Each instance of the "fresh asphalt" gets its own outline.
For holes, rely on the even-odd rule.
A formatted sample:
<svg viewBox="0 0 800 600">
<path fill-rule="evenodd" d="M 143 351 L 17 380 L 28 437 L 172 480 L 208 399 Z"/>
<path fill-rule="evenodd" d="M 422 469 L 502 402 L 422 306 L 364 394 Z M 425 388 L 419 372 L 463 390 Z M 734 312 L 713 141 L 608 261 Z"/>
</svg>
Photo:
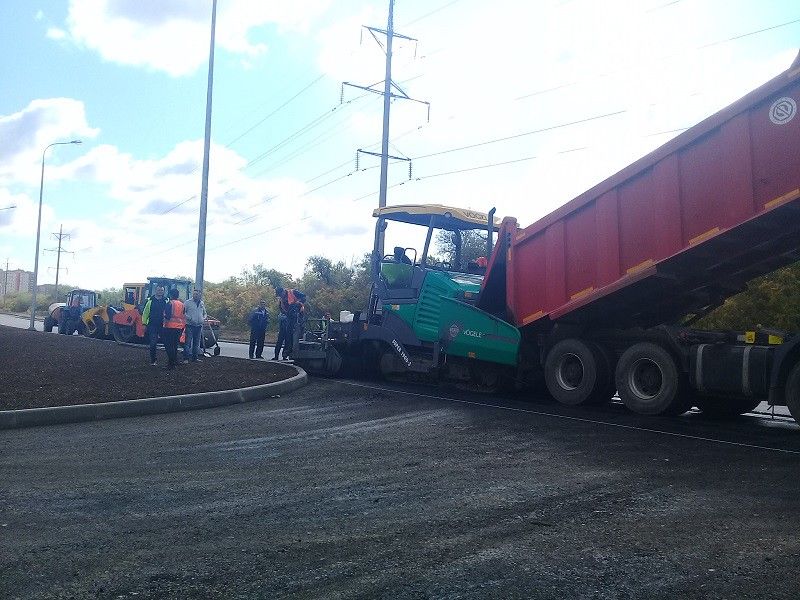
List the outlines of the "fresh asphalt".
<svg viewBox="0 0 800 600">
<path fill-rule="evenodd" d="M 218 409 L 81 424 L 0 432 L 0 598 L 615 598 L 799 598 L 800 594 L 800 428 L 789 420 L 746 417 L 721 424 L 694 414 L 674 419 L 642 418 L 617 406 L 580 410 L 526 397 L 477 395 L 450 388 L 395 386 L 376 382 L 319 380 L 282 398 Z"/>
<path fill-rule="evenodd" d="M 219 409 L 0 432 L 0 598 L 632 598 L 800 598 L 800 428 L 790 418 L 753 414 L 726 422 L 708 421 L 695 412 L 676 419 L 640 417 L 620 406 L 578 409 L 524 396 L 477 395 L 450 388 L 400 386 L 371 381 L 318 380 L 282 398 Z"/>
</svg>

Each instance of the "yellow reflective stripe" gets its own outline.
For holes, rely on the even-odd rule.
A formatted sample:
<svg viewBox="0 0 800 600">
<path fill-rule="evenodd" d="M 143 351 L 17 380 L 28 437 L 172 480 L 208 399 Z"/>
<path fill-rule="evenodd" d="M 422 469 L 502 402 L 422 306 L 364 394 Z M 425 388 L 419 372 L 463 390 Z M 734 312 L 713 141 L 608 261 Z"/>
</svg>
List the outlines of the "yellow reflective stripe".
<svg viewBox="0 0 800 600">
<path fill-rule="evenodd" d="M 627 269 L 625 273 L 629 275 L 642 270 L 654 264 L 654 260 L 651 258 L 647 259 Z"/>
<path fill-rule="evenodd" d="M 764 208 L 769 209 L 786 202 L 795 199 L 800 196 L 800 188 L 799 188 L 772 200 L 764 204 Z"/>
<path fill-rule="evenodd" d="M 528 316 L 523 319 L 523 325 L 525 325 L 537 319 L 542 316 L 543 316 L 544 312 L 541 310 L 538 311 Z"/>
<path fill-rule="evenodd" d="M 715 235 L 720 231 L 720 227 L 715 227 L 705 232 L 700 234 L 689 240 L 689 246 L 695 245 Z"/>
<path fill-rule="evenodd" d="M 594 286 L 590 286 L 571 295 L 570 298 L 572 300 L 585 296 L 595 290 Z"/>
</svg>

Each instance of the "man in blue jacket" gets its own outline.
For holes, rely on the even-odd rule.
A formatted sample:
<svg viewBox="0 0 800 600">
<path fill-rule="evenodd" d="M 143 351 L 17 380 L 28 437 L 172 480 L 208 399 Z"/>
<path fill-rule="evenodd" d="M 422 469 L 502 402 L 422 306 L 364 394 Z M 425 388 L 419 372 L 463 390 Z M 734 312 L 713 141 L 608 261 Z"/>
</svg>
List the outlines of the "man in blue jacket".
<svg viewBox="0 0 800 600">
<path fill-rule="evenodd" d="M 255 349 L 255 358 L 262 359 L 266 330 L 269 323 L 269 313 L 266 307 L 266 302 L 263 298 L 258 305 L 249 315 L 248 320 L 250 327 L 249 358 L 253 359 Z"/>
<path fill-rule="evenodd" d="M 155 294 L 148 299 L 144 307 L 142 317 L 142 322 L 145 326 L 149 345 L 151 365 L 155 366 L 157 363 L 157 358 L 156 349 L 159 337 L 162 337 L 164 320 L 167 303 L 167 299 L 164 296 L 165 287 L 158 285 L 155 290 Z"/>
</svg>

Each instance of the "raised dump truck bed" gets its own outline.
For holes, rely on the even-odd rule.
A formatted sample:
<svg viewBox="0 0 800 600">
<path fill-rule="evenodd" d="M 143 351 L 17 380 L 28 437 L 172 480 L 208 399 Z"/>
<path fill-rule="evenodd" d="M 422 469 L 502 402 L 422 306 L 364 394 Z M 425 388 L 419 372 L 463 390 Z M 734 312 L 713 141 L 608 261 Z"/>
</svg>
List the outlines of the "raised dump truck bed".
<svg viewBox="0 0 800 600">
<path fill-rule="evenodd" d="M 548 331 L 556 321 L 621 328 L 654 326 L 713 306 L 742 289 L 747 281 L 800 258 L 800 118 L 796 114 L 800 98 L 800 59 L 790 69 L 528 227 L 518 230 L 514 219 L 506 219 L 486 277 L 478 306 L 496 313 L 505 311 L 506 317 L 524 331 Z"/>
<path fill-rule="evenodd" d="M 543 377 L 552 396 L 565 404 L 605 402 L 617 392 L 628 408 L 643 414 L 680 414 L 695 405 L 708 414 L 735 414 L 752 410 L 762 400 L 787 405 L 800 422 L 800 336 L 785 332 L 700 331 L 687 325 L 747 286 L 747 281 L 800 259 L 800 55 L 788 70 L 530 226 L 520 230 L 514 218 L 503 220 L 476 306 L 516 324 L 523 340 L 519 359 L 520 371 Z"/>
</svg>

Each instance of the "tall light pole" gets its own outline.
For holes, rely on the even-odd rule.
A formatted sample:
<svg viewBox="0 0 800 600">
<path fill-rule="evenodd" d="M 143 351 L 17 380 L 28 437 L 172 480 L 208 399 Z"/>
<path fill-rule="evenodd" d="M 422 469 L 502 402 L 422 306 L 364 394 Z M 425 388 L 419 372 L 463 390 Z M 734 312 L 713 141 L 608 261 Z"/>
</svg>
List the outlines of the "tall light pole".
<svg viewBox="0 0 800 600">
<path fill-rule="evenodd" d="M 213 79 L 215 32 L 217 0 L 213 0 L 212 7 L 211 33 L 210 42 L 206 114 L 205 124 L 204 149 L 200 205 L 195 283 L 194 287 L 202 292 L 204 284 L 204 267 L 207 209 L 209 162 L 211 127 Z"/>
<path fill-rule="evenodd" d="M 42 154 L 42 161 L 40 185 L 36 245 L 33 281 L 31 310 L 30 317 L 29 330 L 35 330 L 35 316 L 37 292 L 39 254 L 43 190 L 45 158 L 46 152 L 51 147 L 56 145 L 81 144 L 82 140 L 72 140 L 67 142 L 55 142 L 45 147 Z"/>
</svg>

